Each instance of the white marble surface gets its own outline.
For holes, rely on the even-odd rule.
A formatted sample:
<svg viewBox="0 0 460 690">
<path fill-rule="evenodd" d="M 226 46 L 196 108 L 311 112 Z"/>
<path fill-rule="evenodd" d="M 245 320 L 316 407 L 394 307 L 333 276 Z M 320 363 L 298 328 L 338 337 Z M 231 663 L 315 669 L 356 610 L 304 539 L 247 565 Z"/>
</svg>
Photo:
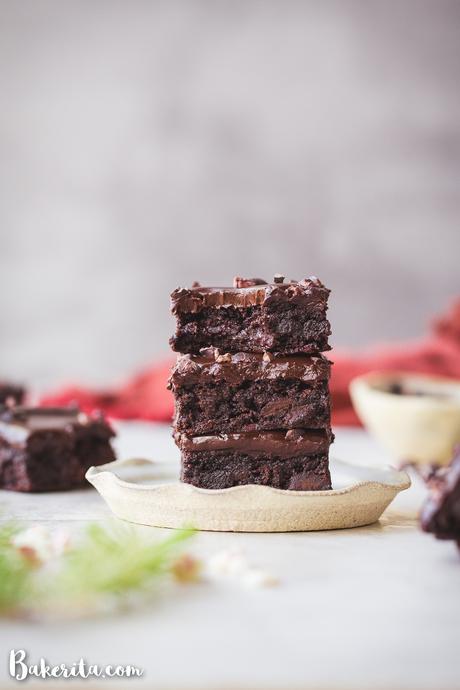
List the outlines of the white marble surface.
<svg viewBox="0 0 460 690">
<path fill-rule="evenodd" d="M 12 648 L 25 648 L 33 660 L 45 655 L 49 661 L 70 664 L 82 656 L 93 663 L 133 664 L 145 668 L 144 677 L 131 683 L 154 688 L 274 688 L 285 690 L 301 688 L 358 689 L 365 688 L 450 690 L 460 687 L 460 658 L 457 650 L 460 631 L 460 558 L 452 544 L 438 542 L 418 530 L 415 513 L 424 493 L 419 481 L 399 496 L 378 524 L 356 530 L 301 534 L 232 534 L 200 533 L 193 547 L 197 554 L 206 556 L 224 548 L 242 547 L 251 561 L 281 578 L 277 588 L 255 590 L 225 583 L 205 583 L 195 587 L 175 588 L 144 610 L 111 618 L 67 623 L 0 623 L 0 659 Z M 95 490 L 62 494 L 28 496 L 0 493 L 1 519 L 15 518 L 27 522 L 63 523 L 76 530 L 88 520 L 108 520 L 111 516 Z M 167 463 L 178 461 L 166 427 L 136 424 L 124 425 L 119 442 L 120 455 L 149 455 Z M 345 459 L 372 464 L 386 461 L 382 453 L 363 431 L 338 429 L 335 454 Z M 0 687 L 10 687 L 5 662 L 0 663 Z"/>
</svg>

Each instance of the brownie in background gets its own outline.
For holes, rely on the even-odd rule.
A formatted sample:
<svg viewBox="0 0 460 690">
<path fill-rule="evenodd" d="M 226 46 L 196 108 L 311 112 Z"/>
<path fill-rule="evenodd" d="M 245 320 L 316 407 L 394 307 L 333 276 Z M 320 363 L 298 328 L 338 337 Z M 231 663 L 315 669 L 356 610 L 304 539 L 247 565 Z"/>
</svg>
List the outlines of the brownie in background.
<svg viewBox="0 0 460 690">
<path fill-rule="evenodd" d="M 88 415 L 81 413 L 77 408 L 35 408 L 18 407 L 5 410 L 0 415 L 0 489 L 27 492 L 38 492 L 64 490 L 80 487 L 86 483 L 85 474 L 90 466 L 103 464 L 116 459 L 110 441 L 115 435 L 111 427 L 100 414 Z"/>
<path fill-rule="evenodd" d="M 25 396 L 25 388 L 22 386 L 3 381 L 0 381 L 0 408 L 6 406 L 10 406 L 19 405 L 23 404 Z"/>
</svg>

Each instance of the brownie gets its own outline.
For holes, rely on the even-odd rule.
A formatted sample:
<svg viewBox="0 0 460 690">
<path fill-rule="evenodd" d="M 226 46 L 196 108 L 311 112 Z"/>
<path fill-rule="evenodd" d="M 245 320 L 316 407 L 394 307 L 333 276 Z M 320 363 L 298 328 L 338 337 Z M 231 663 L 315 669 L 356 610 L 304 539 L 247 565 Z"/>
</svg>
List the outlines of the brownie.
<svg viewBox="0 0 460 690">
<path fill-rule="evenodd" d="M 224 430 L 228 433 L 247 431 L 302 428 L 324 428 L 330 426 L 330 403 L 328 385 L 330 373 L 330 362 L 321 355 L 280 356 L 267 353 L 229 353 L 221 354 L 218 350 L 211 348 L 197 355 L 180 355 L 172 371 L 169 384 L 175 396 L 175 415 L 174 422 L 176 430 L 191 436 L 211 434 Z"/>
<path fill-rule="evenodd" d="M 181 480 L 201 488 L 214 489 L 221 489 L 239 485 L 254 484 L 266 485 L 276 488 L 300 491 L 307 490 L 331 490 L 331 481 L 328 464 L 328 448 L 333 436 L 327 431 L 296 430 L 254 433 L 224 434 L 216 436 L 189 437 L 183 434 L 176 434 L 176 441 L 181 449 L 182 455 Z"/>
<path fill-rule="evenodd" d="M 0 409 L 5 406 L 19 405 L 23 403 L 25 395 L 25 390 L 22 386 L 15 384 L 9 383 L 4 381 L 0 381 Z"/>
<path fill-rule="evenodd" d="M 37 492 L 63 490 L 78 487 L 85 483 L 85 473 L 90 466 L 103 464 L 116 458 L 110 443 L 115 434 L 109 425 L 101 415 L 97 414 L 89 416 L 80 412 L 75 408 L 37 408 L 15 407 L 3 412 L 0 416 L 0 488 L 10 490 L 29 492 Z"/>
<path fill-rule="evenodd" d="M 330 325 L 326 317 L 329 290 L 316 278 L 285 282 L 283 276 L 275 277 L 275 283 L 269 284 L 259 279 L 235 279 L 233 288 L 194 286 L 188 289 L 178 288 L 171 295 L 172 311 L 176 318 L 176 334 L 169 340 L 173 350 L 183 353 L 199 354 L 200 349 L 212 346 L 226 352 L 243 352 L 258 353 L 269 351 L 285 354 L 320 352 L 330 349 L 327 338 L 330 334 Z"/>
<path fill-rule="evenodd" d="M 420 522 L 423 530 L 432 533 L 436 538 L 446 540 L 454 540 L 460 549 L 460 448 L 459 446 L 449 466 L 436 469 L 428 477 L 427 482 L 430 492 L 422 508 L 420 516 Z"/>
</svg>

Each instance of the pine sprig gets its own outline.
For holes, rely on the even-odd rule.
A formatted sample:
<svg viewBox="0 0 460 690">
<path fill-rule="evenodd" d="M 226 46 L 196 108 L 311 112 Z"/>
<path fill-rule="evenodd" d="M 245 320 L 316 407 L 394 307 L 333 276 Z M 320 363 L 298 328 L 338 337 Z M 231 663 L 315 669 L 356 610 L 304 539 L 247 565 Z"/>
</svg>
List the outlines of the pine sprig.
<svg viewBox="0 0 460 690">
<path fill-rule="evenodd" d="M 18 550 L 13 547 L 12 539 L 18 530 L 16 526 L 6 523 L 0 527 L 0 615 L 4 615 L 12 613 L 21 608 L 25 607 L 32 591 L 32 578 L 33 566 Z"/>
<path fill-rule="evenodd" d="M 160 542 L 152 542 L 146 539 L 137 531 L 128 527 L 116 525 L 110 530 L 98 524 L 92 524 L 88 528 L 81 543 L 64 556 L 61 570 L 53 585 L 71 595 L 84 598 L 99 594 L 117 595 L 136 590 L 142 590 L 150 586 L 152 580 L 167 573 L 180 546 L 186 540 L 192 536 L 193 530 L 182 530 Z"/>
<path fill-rule="evenodd" d="M 187 529 L 173 532 L 168 538 L 161 541 L 153 541 L 138 530 L 118 523 L 108 527 L 96 523 L 89 525 L 81 537 L 63 554 L 44 562 L 34 560 L 26 550 L 18 549 L 13 540 L 19 530 L 12 523 L 0 527 L 0 615 L 15 615 L 19 613 L 34 616 L 86 615 L 114 608 L 128 600 L 130 595 L 142 597 L 151 592 L 153 584 L 169 574 L 175 575 L 175 565 L 183 543 L 193 535 L 193 530 Z"/>
</svg>

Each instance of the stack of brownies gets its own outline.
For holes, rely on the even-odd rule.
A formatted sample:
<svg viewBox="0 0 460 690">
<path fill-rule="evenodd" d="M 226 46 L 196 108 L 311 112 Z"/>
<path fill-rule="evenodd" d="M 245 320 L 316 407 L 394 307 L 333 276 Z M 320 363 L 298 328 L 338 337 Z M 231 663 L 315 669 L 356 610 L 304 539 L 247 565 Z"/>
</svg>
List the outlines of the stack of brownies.
<svg viewBox="0 0 460 690">
<path fill-rule="evenodd" d="M 260 279 L 235 278 L 233 288 L 202 287 L 197 283 L 190 289 L 179 288 L 172 293 L 172 311 L 177 321 L 176 335 L 170 340 L 172 349 L 180 353 L 171 374 L 169 385 L 175 397 L 174 437 L 181 451 L 181 480 L 199 487 L 217 489 L 246 484 L 260 484 L 288 490 L 322 490 L 331 488 L 328 458 L 329 446 L 333 439 L 330 424 L 330 401 L 329 390 L 330 362 L 320 353 L 329 349 L 330 326 L 326 316 L 329 290 L 316 278 L 287 282 L 278 274 L 271 285 Z"/>
</svg>

